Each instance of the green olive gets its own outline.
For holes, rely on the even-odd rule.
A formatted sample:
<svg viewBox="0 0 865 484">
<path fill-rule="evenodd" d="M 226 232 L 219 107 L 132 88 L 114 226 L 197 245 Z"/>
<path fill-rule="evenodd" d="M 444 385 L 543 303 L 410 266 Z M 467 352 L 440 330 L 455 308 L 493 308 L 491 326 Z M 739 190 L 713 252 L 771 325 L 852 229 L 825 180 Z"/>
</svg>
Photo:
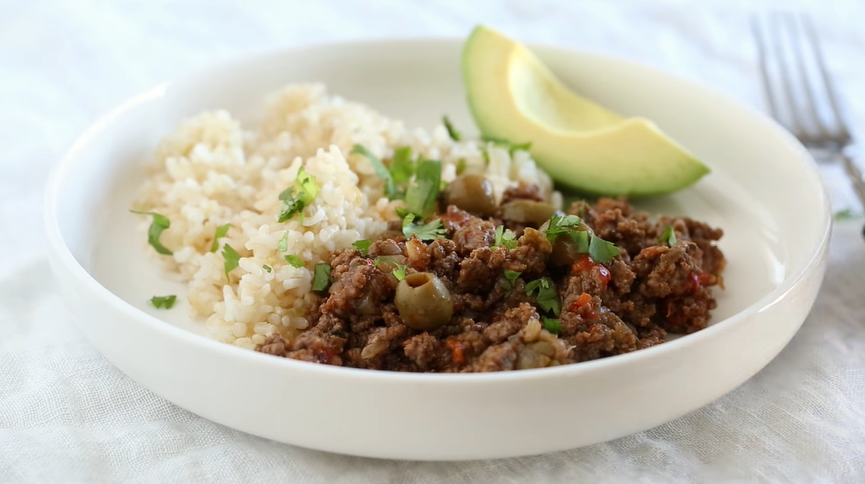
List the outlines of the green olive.
<svg viewBox="0 0 865 484">
<path fill-rule="evenodd" d="M 582 255 L 577 249 L 576 245 L 571 237 L 565 235 L 561 235 L 556 238 L 552 244 L 552 251 L 549 260 L 553 265 L 564 266 L 572 264 Z M 583 231 L 593 233 L 592 229 L 586 224 L 582 222 L 573 229 L 577 231 Z M 549 220 L 538 229 L 543 232 L 549 228 Z"/>
<path fill-rule="evenodd" d="M 549 203 L 523 199 L 518 199 L 506 203 L 501 206 L 502 212 L 502 219 L 519 223 L 528 224 L 539 226 L 550 219 L 555 212 L 554 207 Z"/>
<path fill-rule="evenodd" d="M 430 331 L 440 328 L 449 322 L 453 314 L 453 302 L 450 292 L 442 281 L 434 274 L 425 272 L 407 275 L 397 286 L 394 302 L 405 325 L 417 330 Z"/>
<path fill-rule="evenodd" d="M 475 174 L 463 174 L 447 185 L 444 195 L 446 204 L 455 206 L 470 213 L 481 216 L 487 216 L 492 215 L 496 208 L 496 202 L 492 185 L 485 177 Z"/>
</svg>

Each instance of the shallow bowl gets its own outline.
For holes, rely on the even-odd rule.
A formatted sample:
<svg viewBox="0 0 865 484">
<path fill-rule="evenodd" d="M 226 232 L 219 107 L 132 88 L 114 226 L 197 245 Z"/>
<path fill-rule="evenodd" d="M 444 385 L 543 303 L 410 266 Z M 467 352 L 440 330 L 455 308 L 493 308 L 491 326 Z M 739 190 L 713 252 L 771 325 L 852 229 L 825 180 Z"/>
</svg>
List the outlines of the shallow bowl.
<svg viewBox="0 0 865 484">
<path fill-rule="evenodd" d="M 269 356 L 217 342 L 203 336 L 203 324 L 187 318 L 183 285 L 170 280 L 148 261 L 134 226 L 140 220 L 126 213 L 155 144 L 183 119 L 208 109 L 224 108 L 245 122 L 255 122 L 266 94 L 288 83 L 319 81 L 346 98 L 361 101 L 412 126 L 433 126 L 445 112 L 460 127 L 472 126 L 459 73 L 460 40 L 413 40 L 330 44 L 280 51 L 226 62 L 140 94 L 113 110 L 84 133 L 55 168 L 46 197 L 46 221 L 53 268 L 76 324 L 105 357 L 135 381 L 177 405 L 226 426 L 271 439 L 310 448 L 371 457 L 434 460 L 494 458 L 542 453 L 603 442 L 657 426 L 708 404 L 749 379 L 782 350 L 807 316 L 822 280 L 831 216 L 815 164 L 795 139 L 761 114 L 713 91 L 644 66 L 587 52 L 538 46 L 532 48 L 572 88 L 624 114 L 647 116 L 712 167 L 712 173 L 693 187 L 673 195 L 640 203 L 649 210 L 704 220 L 726 230 L 720 245 L 727 257 L 726 290 L 718 292 L 719 305 L 710 328 L 649 349 L 595 361 L 546 369 L 487 374 L 407 374 L 331 367 Z M 146 304 L 152 294 L 180 294 L 178 308 L 159 312 Z"/>
</svg>

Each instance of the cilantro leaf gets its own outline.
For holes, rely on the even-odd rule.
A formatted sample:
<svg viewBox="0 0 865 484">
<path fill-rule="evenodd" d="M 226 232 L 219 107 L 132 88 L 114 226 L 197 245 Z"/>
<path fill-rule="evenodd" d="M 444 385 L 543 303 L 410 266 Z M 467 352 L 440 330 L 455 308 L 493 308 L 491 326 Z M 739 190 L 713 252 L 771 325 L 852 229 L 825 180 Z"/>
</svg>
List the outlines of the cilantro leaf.
<svg viewBox="0 0 865 484">
<path fill-rule="evenodd" d="M 304 263 L 304 262 L 300 257 L 296 255 L 291 254 L 289 255 L 285 255 L 284 258 L 288 264 L 289 263 L 292 267 L 298 268 L 303 267 Z"/>
<path fill-rule="evenodd" d="M 598 263 L 611 261 L 620 253 L 620 249 L 612 243 L 600 238 L 591 233 L 589 242 L 588 253 L 594 262 Z"/>
<path fill-rule="evenodd" d="M 585 231 L 575 231 L 571 233 L 571 237 L 577 249 L 577 252 L 581 254 L 588 254 L 590 249 L 590 242 L 591 236 L 589 232 Z"/>
<path fill-rule="evenodd" d="M 266 271 L 267 273 L 271 273 L 272 272 L 272 268 L 268 265 L 264 264 L 266 265 L 262 265 L 262 269 Z"/>
<path fill-rule="evenodd" d="M 232 225 L 230 223 L 228 224 L 221 225 L 216 228 L 214 238 L 210 248 L 210 252 L 216 252 L 218 248 L 218 240 L 226 235 L 229 229 Z"/>
<path fill-rule="evenodd" d="M 857 214 L 853 209 L 847 208 L 838 211 L 834 213 L 834 220 L 840 221 L 852 219 L 861 216 L 861 214 Z"/>
<path fill-rule="evenodd" d="M 330 285 L 331 281 L 330 275 L 331 271 L 331 266 L 326 263 L 317 263 L 314 268 L 314 274 L 312 286 L 312 290 L 317 291 L 321 291 L 326 289 Z"/>
<path fill-rule="evenodd" d="M 518 150 L 527 151 L 531 148 L 532 142 L 518 143 L 514 143 L 507 140 L 490 137 L 482 137 L 482 141 L 490 142 L 497 146 L 501 147 L 506 148 L 511 156 Z"/>
<path fill-rule="evenodd" d="M 495 232 L 495 236 L 493 248 L 500 246 L 506 247 L 508 249 L 513 249 L 517 247 L 518 243 L 516 239 L 516 234 L 509 229 L 505 230 L 503 226 L 498 226 Z"/>
<path fill-rule="evenodd" d="M 561 309 L 557 291 L 554 283 L 549 277 L 544 277 L 528 283 L 525 288 L 527 296 L 533 297 L 538 305 L 545 311 L 558 315 Z"/>
<path fill-rule="evenodd" d="M 549 318 L 542 315 L 541 319 L 543 323 L 544 329 L 553 334 L 558 334 L 561 330 L 561 324 L 559 319 Z"/>
<path fill-rule="evenodd" d="M 406 238 L 410 239 L 413 234 L 421 241 L 431 241 L 444 236 L 447 232 L 440 219 L 436 219 L 424 225 L 417 225 L 413 223 L 416 217 L 414 213 L 407 213 L 403 220 L 402 231 Z"/>
<path fill-rule="evenodd" d="M 461 141 L 461 134 L 453 126 L 447 116 L 443 116 L 443 123 L 447 131 L 450 138 L 454 141 Z"/>
<path fill-rule="evenodd" d="M 414 161 L 412 158 L 412 148 L 409 146 L 405 146 L 395 150 L 393 157 L 390 164 L 389 171 L 395 184 L 399 184 L 408 182 L 414 174 L 416 166 Z"/>
<path fill-rule="evenodd" d="M 374 262 L 374 266 L 381 268 L 381 266 L 385 264 L 389 265 L 393 265 L 392 273 L 396 278 L 399 282 L 400 281 L 405 278 L 406 274 L 407 265 L 399 263 L 388 257 L 377 257 Z"/>
<path fill-rule="evenodd" d="M 671 225 L 668 225 L 660 236 L 659 241 L 668 245 L 672 247 L 677 241 L 674 229 Z"/>
<path fill-rule="evenodd" d="M 162 232 L 170 227 L 170 220 L 166 217 L 155 212 L 145 212 L 130 210 L 132 213 L 152 216 L 152 222 L 148 231 L 148 242 L 159 254 L 166 255 L 171 255 L 174 253 L 163 246 L 159 240 Z"/>
<path fill-rule="evenodd" d="M 359 250 L 363 256 L 367 256 L 368 252 L 372 242 L 369 240 L 363 239 L 365 240 L 358 240 L 352 244 L 355 248 Z"/>
<path fill-rule="evenodd" d="M 521 272 L 504 269 L 504 275 L 509 285 L 508 287 L 511 288 L 514 286 L 515 282 L 520 276 Z"/>
<path fill-rule="evenodd" d="M 378 177 L 385 181 L 385 192 L 388 198 L 393 199 L 397 199 L 401 197 L 401 194 L 397 188 L 391 173 L 381 160 L 373 154 L 365 147 L 359 144 L 355 144 L 350 153 L 353 154 L 359 154 L 367 158 L 372 165 L 374 170 Z"/>
<path fill-rule="evenodd" d="M 420 216 L 427 216 L 435 210 L 436 200 L 438 197 L 441 187 L 441 161 L 426 160 L 419 163 L 415 172 L 415 177 L 408 187 L 405 196 L 405 200 L 408 210 Z"/>
<path fill-rule="evenodd" d="M 288 231 L 285 231 L 284 234 L 278 243 L 278 249 L 281 253 L 287 251 L 288 243 Z"/>
<path fill-rule="evenodd" d="M 558 236 L 571 233 L 573 229 L 579 226 L 582 221 L 580 218 L 574 215 L 563 215 L 554 214 L 550 220 L 549 227 L 544 232 L 550 242 L 554 242 Z"/>
<path fill-rule="evenodd" d="M 239 266 L 239 261 L 240 257 L 236 250 L 232 248 L 228 243 L 223 246 L 222 254 L 224 259 L 224 270 L 227 277 L 231 271 Z"/>
<path fill-rule="evenodd" d="M 176 301 L 176 295 L 171 295 L 167 296 L 155 296 L 150 299 L 150 303 L 157 309 L 171 309 Z"/>
<path fill-rule="evenodd" d="M 320 189 L 320 187 L 314 177 L 306 172 L 304 167 L 300 167 L 292 188 L 287 189 L 280 193 L 279 198 L 283 203 L 278 219 L 280 223 L 290 219 L 295 215 L 302 212 L 305 208 L 313 202 Z"/>
<path fill-rule="evenodd" d="M 464 173 L 467 167 L 467 162 L 465 158 L 460 158 L 457 163 L 456 166 L 456 175 L 460 175 Z"/>
</svg>

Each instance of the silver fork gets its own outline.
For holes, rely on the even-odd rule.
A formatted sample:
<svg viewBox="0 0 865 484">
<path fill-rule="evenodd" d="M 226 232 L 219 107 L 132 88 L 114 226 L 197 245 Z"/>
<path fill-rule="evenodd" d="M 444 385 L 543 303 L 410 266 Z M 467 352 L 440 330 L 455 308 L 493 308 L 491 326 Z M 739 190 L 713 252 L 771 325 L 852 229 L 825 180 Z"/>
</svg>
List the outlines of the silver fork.
<svg viewBox="0 0 865 484">
<path fill-rule="evenodd" d="M 804 15 L 775 14 L 762 21 L 756 16 L 751 19 L 752 32 L 756 43 L 765 96 L 772 116 L 789 130 L 812 154 L 818 162 L 832 162 L 840 160 L 860 203 L 865 207 L 865 183 L 862 172 L 851 158 L 850 151 L 853 141 L 839 107 L 838 98 L 825 65 L 820 45 L 810 18 Z"/>
</svg>

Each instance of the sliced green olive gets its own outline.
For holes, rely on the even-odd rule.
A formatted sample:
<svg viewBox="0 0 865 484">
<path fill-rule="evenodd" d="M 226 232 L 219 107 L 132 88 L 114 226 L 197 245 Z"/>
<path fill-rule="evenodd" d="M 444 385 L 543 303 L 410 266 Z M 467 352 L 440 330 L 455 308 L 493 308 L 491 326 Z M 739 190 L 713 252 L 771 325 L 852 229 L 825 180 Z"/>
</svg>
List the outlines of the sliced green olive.
<svg viewBox="0 0 865 484">
<path fill-rule="evenodd" d="M 578 252 L 577 247 L 573 240 L 570 236 L 564 234 L 557 236 L 552 245 L 552 251 L 549 260 L 553 265 L 562 266 L 570 265 L 578 259 L 582 254 Z M 593 233 L 592 229 L 586 224 L 582 222 L 573 229 L 577 231 L 583 231 Z M 547 222 L 538 229 L 542 232 L 549 228 L 549 222 Z"/>
<path fill-rule="evenodd" d="M 492 185 L 485 177 L 475 174 L 463 174 L 447 185 L 444 195 L 446 204 L 455 206 L 470 213 L 481 216 L 487 216 L 492 215 L 496 208 L 496 202 Z"/>
<path fill-rule="evenodd" d="M 450 292 L 442 281 L 435 274 L 423 272 L 407 275 L 397 286 L 394 303 L 405 325 L 417 330 L 430 331 L 440 328 L 449 322 L 453 314 L 453 302 Z"/>
<path fill-rule="evenodd" d="M 505 220 L 538 226 L 549 220 L 555 211 L 554 207 L 548 203 L 533 200 L 519 199 L 505 203 L 501 206 L 502 214 L 502 218 Z"/>
</svg>

